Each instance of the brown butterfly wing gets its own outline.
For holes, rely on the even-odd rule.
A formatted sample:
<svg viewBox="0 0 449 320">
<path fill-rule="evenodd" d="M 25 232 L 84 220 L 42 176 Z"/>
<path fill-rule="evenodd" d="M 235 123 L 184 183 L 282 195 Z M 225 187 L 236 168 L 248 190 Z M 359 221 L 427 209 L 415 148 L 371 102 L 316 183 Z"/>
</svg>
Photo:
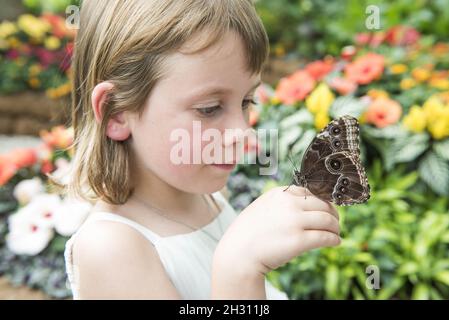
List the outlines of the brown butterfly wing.
<svg viewBox="0 0 449 320">
<path fill-rule="evenodd" d="M 339 205 L 349 205 L 357 203 L 362 203 L 369 199 L 370 189 L 365 172 L 360 160 L 359 137 L 359 126 L 356 118 L 349 116 L 344 116 L 340 118 L 332 121 L 314 138 L 304 154 L 301 166 L 301 173 L 295 172 L 295 182 L 299 185 L 305 186 L 316 196 L 326 201 L 333 202 Z M 333 162 L 341 164 L 341 169 L 337 170 L 333 169 L 331 165 Z"/>
<path fill-rule="evenodd" d="M 318 161 L 315 165 L 315 170 L 310 172 L 306 179 L 307 183 L 307 187 L 313 194 L 322 199 L 340 205 L 351 205 L 366 202 L 370 196 L 370 189 L 363 166 L 361 165 L 358 157 L 353 157 L 349 152 L 339 152 L 330 155 Z"/>
</svg>

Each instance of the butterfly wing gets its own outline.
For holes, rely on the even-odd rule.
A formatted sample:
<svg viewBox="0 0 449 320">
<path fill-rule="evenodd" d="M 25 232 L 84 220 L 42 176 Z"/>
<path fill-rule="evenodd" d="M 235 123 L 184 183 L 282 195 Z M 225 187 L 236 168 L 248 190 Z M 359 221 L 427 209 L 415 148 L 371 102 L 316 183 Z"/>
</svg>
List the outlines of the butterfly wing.
<svg viewBox="0 0 449 320">
<path fill-rule="evenodd" d="M 369 199 L 370 188 L 367 180 L 365 171 L 360 160 L 359 137 L 359 126 L 356 118 L 349 116 L 344 116 L 330 122 L 314 139 L 305 152 L 302 160 L 300 173 L 295 172 L 295 182 L 299 185 L 306 186 L 313 194 L 322 199 L 328 201 L 333 202 L 339 205 L 349 205 L 357 203 L 362 203 Z M 331 163 L 341 164 L 341 170 L 332 170 Z"/>
<path fill-rule="evenodd" d="M 307 187 L 313 194 L 322 199 L 343 206 L 367 202 L 370 196 L 370 189 L 364 168 L 360 162 L 359 157 L 355 157 L 348 152 L 344 151 L 331 154 L 326 157 L 321 159 L 315 164 L 314 169 L 307 177 Z"/>
</svg>

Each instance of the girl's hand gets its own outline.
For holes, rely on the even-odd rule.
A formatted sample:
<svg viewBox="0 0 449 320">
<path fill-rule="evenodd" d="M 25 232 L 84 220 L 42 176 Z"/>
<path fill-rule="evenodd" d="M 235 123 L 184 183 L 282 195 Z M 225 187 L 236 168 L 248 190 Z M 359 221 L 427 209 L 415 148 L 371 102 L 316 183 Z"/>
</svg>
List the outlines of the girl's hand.
<svg viewBox="0 0 449 320">
<path fill-rule="evenodd" d="M 230 267 L 236 266 L 250 270 L 257 270 L 264 274 L 283 265 L 295 257 L 307 251 L 316 248 L 340 245 L 338 212 L 333 205 L 314 196 L 304 188 L 292 185 L 285 191 L 286 187 L 277 187 L 263 194 L 244 209 L 228 228 L 217 247 L 215 256 Z"/>
</svg>

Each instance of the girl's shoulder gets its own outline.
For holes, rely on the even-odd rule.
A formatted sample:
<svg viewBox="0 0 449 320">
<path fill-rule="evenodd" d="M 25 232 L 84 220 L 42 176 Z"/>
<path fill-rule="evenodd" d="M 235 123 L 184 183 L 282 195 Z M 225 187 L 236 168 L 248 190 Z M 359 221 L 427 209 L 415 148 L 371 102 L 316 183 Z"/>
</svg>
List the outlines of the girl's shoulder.
<svg viewBox="0 0 449 320">
<path fill-rule="evenodd" d="M 118 298 L 125 297 L 132 297 L 136 294 L 144 294 L 150 296 L 158 293 L 142 290 L 141 288 L 151 287 L 151 285 L 146 286 L 147 282 L 161 281 L 167 284 L 167 290 L 173 292 L 161 261 L 156 250 L 142 234 L 124 224 L 105 220 L 91 221 L 80 229 L 71 247 L 72 262 L 75 272 L 75 282 L 79 291 L 78 295 L 85 298 L 90 297 L 97 298 L 114 296 Z M 121 284 L 125 290 L 133 290 L 128 292 L 120 292 Z"/>
</svg>

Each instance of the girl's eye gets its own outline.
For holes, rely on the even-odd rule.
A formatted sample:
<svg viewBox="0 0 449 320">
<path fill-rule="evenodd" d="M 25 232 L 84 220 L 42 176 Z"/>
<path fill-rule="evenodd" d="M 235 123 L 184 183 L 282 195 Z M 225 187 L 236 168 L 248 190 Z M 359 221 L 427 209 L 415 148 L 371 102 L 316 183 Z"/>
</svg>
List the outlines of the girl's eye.
<svg viewBox="0 0 449 320">
<path fill-rule="evenodd" d="M 222 108 L 219 106 L 212 106 L 214 107 L 196 108 L 196 111 L 202 116 L 209 117 L 214 115 Z"/>
<path fill-rule="evenodd" d="M 258 103 L 253 99 L 247 99 L 243 101 L 242 108 L 244 110 L 248 109 L 250 105 L 254 105 Z"/>
</svg>

